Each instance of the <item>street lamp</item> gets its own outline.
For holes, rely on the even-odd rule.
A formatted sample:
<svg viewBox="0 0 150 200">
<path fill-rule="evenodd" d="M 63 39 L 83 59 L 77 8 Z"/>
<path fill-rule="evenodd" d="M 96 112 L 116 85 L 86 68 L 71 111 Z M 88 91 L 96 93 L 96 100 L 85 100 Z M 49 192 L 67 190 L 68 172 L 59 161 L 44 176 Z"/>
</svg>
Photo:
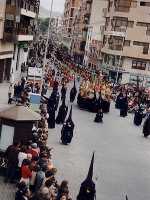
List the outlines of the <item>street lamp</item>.
<svg viewBox="0 0 150 200">
<path fill-rule="evenodd" d="M 50 8 L 49 21 L 48 29 L 48 33 L 46 41 L 46 45 L 44 55 L 43 63 L 43 67 L 41 81 L 41 92 L 42 90 L 42 86 L 44 82 L 44 77 L 46 62 L 46 58 L 48 50 L 48 46 L 50 37 L 51 27 L 51 21 L 52 17 L 53 5 L 54 0 L 51 0 Z"/>
</svg>

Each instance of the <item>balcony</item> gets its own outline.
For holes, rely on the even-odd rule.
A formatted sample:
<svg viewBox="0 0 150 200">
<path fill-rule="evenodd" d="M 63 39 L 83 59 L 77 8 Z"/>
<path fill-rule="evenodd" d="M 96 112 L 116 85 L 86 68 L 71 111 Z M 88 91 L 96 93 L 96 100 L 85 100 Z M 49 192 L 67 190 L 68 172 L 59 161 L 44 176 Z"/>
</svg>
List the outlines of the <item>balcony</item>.
<svg viewBox="0 0 150 200">
<path fill-rule="evenodd" d="M 16 6 L 13 6 L 8 4 L 7 6 L 6 4 L 6 8 L 5 13 L 8 14 L 15 15 L 16 13 Z"/>
<path fill-rule="evenodd" d="M 17 39 L 19 42 L 24 41 L 33 41 L 33 35 L 28 35 L 18 34 L 17 37 Z"/>
<path fill-rule="evenodd" d="M 15 41 L 15 22 L 12 20 L 5 19 L 4 25 L 3 40 L 9 42 Z"/>
<path fill-rule="evenodd" d="M 39 3 L 40 1 L 38 0 L 34 0 L 30 1 L 26 0 L 19 0 L 21 1 L 20 4 L 20 8 L 29 12 L 34 13 L 38 13 L 39 7 Z"/>
<path fill-rule="evenodd" d="M 7 42 L 13 42 L 11 41 L 15 42 L 16 38 L 14 34 L 13 35 L 11 31 L 11 33 L 5 32 L 3 34 L 3 40 Z"/>
<path fill-rule="evenodd" d="M 87 0 L 86 3 L 88 4 L 92 4 L 92 0 Z"/>
<path fill-rule="evenodd" d="M 111 31 L 104 31 L 104 35 L 111 36 L 124 37 L 125 37 L 126 33 L 125 35 L 125 32 Z"/>
<path fill-rule="evenodd" d="M 23 8 L 21 8 L 21 15 L 23 15 L 34 19 L 36 17 L 36 13 L 25 9 Z"/>
</svg>

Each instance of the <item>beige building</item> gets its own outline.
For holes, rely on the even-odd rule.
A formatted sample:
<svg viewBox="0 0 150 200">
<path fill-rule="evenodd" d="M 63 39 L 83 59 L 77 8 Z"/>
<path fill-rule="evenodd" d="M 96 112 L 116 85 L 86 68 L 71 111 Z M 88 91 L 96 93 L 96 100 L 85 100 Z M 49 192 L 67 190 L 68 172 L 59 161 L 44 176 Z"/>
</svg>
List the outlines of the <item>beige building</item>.
<svg viewBox="0 0 150 200">
<path fill-rule="evenodd" d="M 5 14 L 6 2 L 5 0 L 0 0 L 0 82 L 7 81 L 9 81 L 10 77 L 11 60 L 13 57 L 14 45 L 11 41 L 5 40 L 4 39 L 4 33 L 5 35 L 4 30 Z"/>
<path fill-rule="evenodd" d="M 91 13 L 92 3 L 93 0 L 80 0 L 80 3 L 79 8 L 77 13 L 76 11 L 75 18 L 73 24 L 72 42 L 71 45 L 71 53 L 74 58 L 74 60 L 77 64 L 81 64 L 82 65 L 83 63 L 85 51 L 86 42 L 87 38 L 88 26 L 89 26 Z"/>
<path fill-rule="evenodd" d="M 75 17 L 75 15 L 78 10 L 80 3 L 81 0 L 66 0 L 65 3 L 64 11 L 63 22 L 63 31 L 62 29 L 63 35 L 63 43 L 70 48 L 72 39 L 73 28 L 73 24 Z"/>
<path fill-rule="evenodd" d="M 141 84 L 148 86 L 150 83 L 150 32 L 150 0 L 109 0 L 108 13 L 107 11 L 106 22 L 103 44 L 105 46 L 102 48 L 103 58 L 103 64 L 102 66 L 103 70 L 109 71 L 109 74 L 112 79 L 116 81 L 120 80 L 124 83 L 129 82 L 135 82 L 136 84 L 137 79 L 141 81 Z"/>
<path fill-rule="evenodd" d="M 93 0 L 91 12 L 90 23 L 88 29 L 87 39 L 86 43 L 84 59 L 84 65 L 93 70 L 99 68 L 102 62 L 101 50 L 103 42 L 103 35 L 105 24 L 107 7 L 108 5 L 108 1 L 106 0 Z"/>
<path fill-rule="evenodd" d="M 26 0 L 0 0 L 0 80 L 1 82 L 5 81 L 9 81 L 10 77 L 13 77 L 14 80 L 20 79 L 21 73 L 21 67 L 22 63 L 26 63 L 28 54 L 28 50 L 29 44 L 33 41 L 33 37 L 35 32 L 35 18 L 39 11 L 39 0 L 34 0 L 30 2 Z"/>
</svg>

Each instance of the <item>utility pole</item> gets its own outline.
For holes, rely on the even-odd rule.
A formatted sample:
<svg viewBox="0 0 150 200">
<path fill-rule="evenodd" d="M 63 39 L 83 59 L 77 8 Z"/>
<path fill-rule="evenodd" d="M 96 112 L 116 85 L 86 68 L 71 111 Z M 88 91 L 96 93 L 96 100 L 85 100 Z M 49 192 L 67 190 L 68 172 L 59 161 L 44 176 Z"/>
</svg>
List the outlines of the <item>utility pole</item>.
<svg viewBox="0 0 150 200">
<path fill-rule="evenodd" d="M 50 37 L 51 27 L 51 21 L 52 17 L 53 5 L 54 0 L 51 0 L 50 10 L 49 21 L 48 32 L 46 41 L 46 45 L 45 50 L 43 62 L 43 67 L 41 81 L 41 92 L 42 90 L 42 86 L 44 82 L 44 78 L 46 63 L 46 58 L 48 50 L 48 46 Z"/>
</svg>

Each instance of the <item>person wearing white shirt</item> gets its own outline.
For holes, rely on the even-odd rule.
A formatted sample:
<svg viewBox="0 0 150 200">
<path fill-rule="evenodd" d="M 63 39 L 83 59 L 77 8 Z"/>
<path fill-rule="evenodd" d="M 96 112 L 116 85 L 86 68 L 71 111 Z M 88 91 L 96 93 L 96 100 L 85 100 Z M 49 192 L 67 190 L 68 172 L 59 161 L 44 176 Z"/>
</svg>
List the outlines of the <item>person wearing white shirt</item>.
<svg viewBox="0 0 150 200">
<path fill-rule="evenodd" d="M 27 159 L 26 147 L 24 146 L 22 146 L 21 150 L 18 155 L 18 167 L 21 168 L 23 160 L 26 159 Z"/>
</svg>

